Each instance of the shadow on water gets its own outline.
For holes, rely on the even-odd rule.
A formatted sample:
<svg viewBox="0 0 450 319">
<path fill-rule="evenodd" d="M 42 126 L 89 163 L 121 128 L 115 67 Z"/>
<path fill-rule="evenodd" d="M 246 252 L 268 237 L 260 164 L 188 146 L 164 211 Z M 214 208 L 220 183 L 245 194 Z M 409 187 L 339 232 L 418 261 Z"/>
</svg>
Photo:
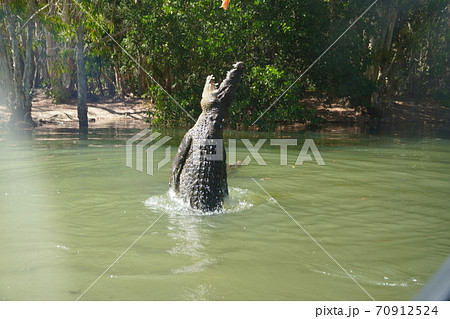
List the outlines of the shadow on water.
<svg viewBox="0 0 450 319">
<path fill-rule="evenodd" d="M 387 137 L 423 138 L 450 138 L 450 127 L 442 125 L 428 125 L 425 123 L 411 123 L 407 125 L 394 125 L 391 123 L 385 123 L 377 121 L 372 121 L 374 122 L 359 125 L 343 124 L 345 125 L 330 123 L 322 125 L 320 129 L 309 132 L 338 134 L 347 135 L 357 135 L 362 137 L 366 136 Z M 288 128 L 284 132 L 294 132 L 297 131 Z"/>
<path fill-rule="evenodd" d="M 373 135 L 383 137 L 389 137 L 396 136 L 414 138 L 450 138 L 450 128 L 444 125 L 429 125 L 426 123 L 411 123 L 407 125 L 395 125 L 392 123 L 388 123 L 376 122 L 361 127 L 361 133 L 368 135 Z"/>
<path fill-rule="evenodd" d="M 88 128 L 86 127 L 82 127 L 79 129 L 78 136 L 79 134 L 79 139 L 82 140 L 88 140 Z"/>
<path fill-rule="evenodd" d="M 7 128 L 2 135 L 0 130 L 0 141 L 3 136 L 5 140 L 6 139 L 14 141 L 29 141 L 33 139 L 33 131 L 31 130 L 19 130 L 12 128 Z"/>
<path fill-rule="evenodd" d="M 290 126 L 284 126 L 275 132 L 251 131 L 244 131 L 228 130 L 224 132 L 224 138 L 269 138 L 280 135 L 294 133 L 311 135 L 332 134 L 336 134 L 344 136 L 353 136 L 366 137 L 370 136 L 381 137 L 429 138 L 450 138 L 450 127 L 445 125 L 440 125 L 430 124 L 426 122 L 415 122 L 406 124 L 378 121 L 370 121 L 372 122 L 354 124 L 324 123 L 318 130 L 306 130 L 304 126 L 298 127 L 294 125 Z M 0 127 L 0 140 L 12 140 L 16 141 L 21 140 L 44 139 L 71 139 L 96 141 L 100 139 L 107 140 L 127 140 L 143 128 L 132 126 L 125 127 L 118 125 L 119 126 L 99 127 L 94 127 L 81 131 L 77 128 L 73 127 L 39 126 L 33 130 L 17 130 L 4 127 Z M 150 129 L 175 138 L 168 143 L 176 147 L 178 146 L 179 141 L 189 128 L 158 128 L 150 127 Z"/>
</svg>

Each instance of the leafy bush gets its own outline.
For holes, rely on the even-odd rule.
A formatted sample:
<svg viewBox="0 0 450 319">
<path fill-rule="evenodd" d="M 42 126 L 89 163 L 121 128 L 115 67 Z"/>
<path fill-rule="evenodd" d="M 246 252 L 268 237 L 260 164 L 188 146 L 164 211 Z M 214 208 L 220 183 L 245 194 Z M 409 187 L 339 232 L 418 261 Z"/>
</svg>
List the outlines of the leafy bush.
<svg viewBox="0 0 450 319">
<path fill-rule="evenodd" d="M 236 95 L 229 111 L 230 116 L 228 122 L 232 128 L 249 128 L 256 119 L 255 127 L 265 130 L 272 130 L 282 124 L 303 123 L 310 121 L 317 125 L 317 118 L 314 113 L 298 102 L 300 97 L 295 85 L 284 94 L 281 98 L 277 100 L 295 80 L 294 76 L 286 74 L 273 66 L 268 65 L 264 67 L 254 67 L 247 71 L 238 87 Z M 192 124 L 191 120 L 161 88 L 153 85 L 147 94 L 151 97 L 155 107 L 151 113 L 154 125 L 179 125 L 183 126 Z M 197 84 L 192 83 L 173 95 L 180 105 L 188 111 L 195 119 L 201 112 L 200 105 L 201 94 L 203 87 L 203 79 L 196 79 Z M 274 104 L 267 112 L 262 113 Z"/>
<path fill-rule="evenodd" d="M 270 64 L 264 67 L 254 67 L 250 69 L 240 85 L 235 100 L 230 109 L 230 123 L 231 127 L 236 128 L 240 127 L 247 128 L 252 125 L 256 121 L 255 126 L 264 130 L 273 130 L 280 124 L 304 123 L 308 120 L 314 119 L 314 114 L 305 108 L 305 106 L 299 103 L 300 95 L 295 85 L 285 92 L 296 79 L 293 75 L 288 75 Z"/>
<path fill-rule="evenodd" d="M 181 127 L 193 125 L 191 118 L 180 108 L 180 106 L 195 119 L 200 112 L 195 112 L 194 108 L 188 106 L 195 104 L 187 98 L 179 100 L 178 95 L 173 97 L 180 105 L 175 102 L 157 85 L 152 85 L 149 90 L 148 93 L 154 106 L 154 109 L 149 111 L 150 119 L 151 123 L 157 127 L 174 126 L 179 126 Z M 198 101 L 198 110 L 200 110 L 200 101 Z M 182 92 L 186 97 L 189 92 Z M 199 93 L 198 93 L 192 96 L 199 96 Z"/>
</svg>

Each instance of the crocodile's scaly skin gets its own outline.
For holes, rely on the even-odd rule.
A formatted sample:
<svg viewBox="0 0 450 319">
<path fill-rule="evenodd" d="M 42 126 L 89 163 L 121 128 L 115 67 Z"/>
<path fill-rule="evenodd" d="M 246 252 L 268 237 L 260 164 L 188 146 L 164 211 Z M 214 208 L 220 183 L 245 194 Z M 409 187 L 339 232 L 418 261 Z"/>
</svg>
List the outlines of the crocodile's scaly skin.
<svg viewBox="0 0 450 319">
<path fill-rule="evenodd" d="M 228 194 L 226 161 L 225 150 L 223 146 L 223 126 L 228 114 L 228 110 L 245 67 L 243 62 L 237 62 L 227 74 L 226 78 L 217 89 L 212 75 L 207 77 L 201 101 L 202 112 L 196 123 L 185 135 L 179 147 L 173 163 L 168 187 L 193 208 L 203 211 L 213 211 L 222 208 L 224 199 Z M 223 157 L 219 157 L 221 151 L 215 148 L 222 148 Z"/>
</svg>

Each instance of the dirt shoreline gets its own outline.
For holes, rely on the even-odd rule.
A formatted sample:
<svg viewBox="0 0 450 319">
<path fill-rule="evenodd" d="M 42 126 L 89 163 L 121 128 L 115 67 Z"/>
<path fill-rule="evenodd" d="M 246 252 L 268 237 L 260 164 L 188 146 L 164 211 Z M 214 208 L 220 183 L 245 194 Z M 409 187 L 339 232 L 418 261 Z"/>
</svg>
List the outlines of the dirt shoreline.
<svg viewBox="0 0 450 319">
<path fill-rule="evenodd" d="M 122 98 L 99 98 L 97 102 L 88 101 L 88 114 L 89 126 L 93 128 L 114 127 L 143 127 L 148 126 L 147 119 L 149 110 L 151 105 L 148 101 L 140 99 Z M 77 103 L 75 98 L 67 103 L 57 104 L 50 98 L 46 96 L 43 90 L 37 90 L 34 95 L 32 102 L 32 118 L 38 126 L 47 127 L 59 127 L 78 128 Z M 0 105 L 0 123 L 4 125 L 8 122 L 9 116 L 9 111 L 6 106 Z"/>
<path fill-rule="evenodd" d="M 105 128 L 109 127 L 126 128 L 139 128 L 148 126 L 148 112 L 151 108 L 151 104 L 148 100 L 125 98 L 100 98 L 95 102 L 88 102 L 88 115 L 90 128 Z M 450 124 L 450 108 L 438 104 L 432 101 L 418 102 L 403 100 L 391 101 L 389 110 L 380 121 L 384 124 L 405 127 L 413 125 L 436 127 L 446 126 Z M 46 96 L 43 90 L 36 90 L 33 99 L 32 118 L 36 123 L 44 128 L 58 127 L 77 128 L 78 124 L 76 99 L 64 104 L 55 104 L 51 98 Z M 310 109 L 315 110 L 322 120 L 321 125 L 326 127 L 340 125 L 354 127 L 362 126 L 371 120 L 359 109 L 351 108 L 340 101 L 328 104 L 313 97 L 300 101 Z M 0 126 L 6 126 L 9 118 L 9 111 L 6 106 L 0 104 Z M 279 127 L 281 130 L 288 129 L 306 129 L 308 125 L 300 124 Z"/>
</svg>

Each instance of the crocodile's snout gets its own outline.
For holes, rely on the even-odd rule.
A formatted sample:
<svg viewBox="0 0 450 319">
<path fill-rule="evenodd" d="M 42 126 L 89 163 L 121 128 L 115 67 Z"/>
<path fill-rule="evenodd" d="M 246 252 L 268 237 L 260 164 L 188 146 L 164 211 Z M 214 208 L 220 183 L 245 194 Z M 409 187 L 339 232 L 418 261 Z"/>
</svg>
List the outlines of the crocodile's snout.
<svg viewBox="0 0 450 319">
<path fill-rule="evenodd" d="M 227 73 L 227 77 L 226 78 L 222 83 L 228 82 L 226 83 L 231 84 L 232 84 L 236 86 L 240 79 L 245 69 L 245 65 L 244 62 L 237 62 L 233 65 L 233 69 L 232 69 Z"/>
<path fill-rule="evenodd" d="M 244 62 L 237 62 L 233 65 L 234 69 L 235 69 L 239 70 L 244 71 L 245 67 L 245 66 Z"/>
<path fill-rule="evenodd" d="M 245 68 L 245 64 L 242 62 L 238 62 L 233 65 L 233 69 L 228 72 L 226 77 L 224 81 L 220 84 L 219 88 L 215 92 L 215 93 L 222 106 L 223 107 L 228 108 L 230 105 L 237 87 L 239 83 Z"/>
</svg>

